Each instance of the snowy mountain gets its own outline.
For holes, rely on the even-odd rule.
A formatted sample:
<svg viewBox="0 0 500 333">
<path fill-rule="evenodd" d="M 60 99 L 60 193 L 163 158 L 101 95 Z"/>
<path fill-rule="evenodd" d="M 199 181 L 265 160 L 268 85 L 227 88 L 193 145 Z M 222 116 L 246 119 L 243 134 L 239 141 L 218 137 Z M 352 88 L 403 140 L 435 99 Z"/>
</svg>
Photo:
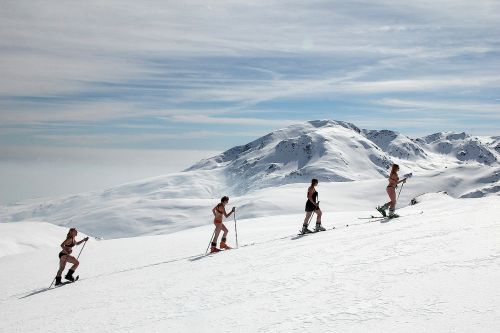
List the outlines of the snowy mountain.
<svg viewBox="0 0 500 333">
<path fill-rule="evenodd" d="M 419 195 L 418 204 L 401 209 L 399 219 L 388 221 L 370 221 L 357 218 L 373 213 L 368 211 L 325 212 L 323 224 L 337 229 L 303 237 L 295 235 L 304 215 L 276 215 L 238 221 L 239 249 L 203 257 L 212 229 L 209 225 L 165 235 L 98 241 L 91 239 L 80 256 L 79 282 L 47 291 L 57 269 L 57 250 L 52 248 L 0 258 L 0 320 L 2 332 L 203 332 L 416 332 L 498 332 L 500 325 L 500 252 L 499 195 L 476 199 L 454 199 L 443 194 Z M 232 227 L 228 240 L 232 246 L 236 244 Z M 338 184 L 351 186 L 357 182 Z"/>
<path fill-rule="evenodd" d="M 235 185 L 232 189 L 234 193 L 242 194 L 254 189 L 299 182 L 309 182 L 311 178 L 317 178 L 322 181 L 347 181 L 371 179 L 387 175 L 387 171 L 392 163 L 399 163 L 415 171 L 435 168 L 446 159 L 444 166 L 453 166 L 466 162 L 476 162 L 482 165 L 499 166 L 500 155 L 489 145 L 464 133 L 438 133 L 421 138 L 413 139 L 396 132 L 387 130 L 361 130 L 353 124 L 330 120 L 312 121 L 278 130 L 245 145 L 235 147 L 217 156 L 203 160 L 188 169 L 188 171 L 220 169 L 224 171 Z"/>
<path fill-rule="evenodd" d="M 401 134 L 388 130 L 362 130 L 365 136 L 379 147 L 386 153 L 391 156 L 399 159 L 414 160 L 421 158 L 423 159 L 428 158 L 428 155 L 422 147 L 415 141 Z"/>
<path fill-rule="evenodd" d="M 475 161 L 482 164 L 489 165 L 498 165 L 499 159 L 498 151 L 493 150 L 493 149 L 478 138 L 471 137 L 465 133 L 436 133 L 417 140 L 417 142 L 421 143 L 431 151 L 444 155 L 450 155 L 462 162 L 469 161 Z"/>
<path fill-rule="evenodd" d="M 224 169 L 233 184 L 233 192 L 240 194 L 256 189 L 292 183 L 310 182 L 310 178 L 317 178 L 321 181 L 347 181 L 377 178 L 385 174 L 391 162 L 387 155 L 362 134 L 361 130 L 352 124 L 335 121 L 311 121 L 304 124 L 295 125 L 276 131 L 243 146 L 238 146 L 210 159 L 206 159 L 192 166 L 187 171 Z"/>
<path fill-rule="evenodd" d="M 139 181 L 106 190 L 60 198 L 28 201 L 0 208 L 0 220 L 4 222 L 31 221 L 44 221 L 63 226 L 75 226 L 90 235 L 107 238 L 113 238 L 170 233 L 211 223 L 212 217 L 210 210 L 223 194 L 232 197 L 231 204 L 238 207 L 239 216 L 247 218 L 264 216 L 269 213 L 278 214 L 282 212 L 299 213 L 303 211 L 306 184 L 313 178 L 319 178 L 322 190 L 320 199 L 323 207 L 337 211 L 349 210 L 355 207 L 373 207 L 386 197 L 384 189 L 389 166 L 393 163 L 401 164 L 401 174 L 412 172 L 414 176 L 401 195 L 400 205 L 404 206 L 414 196 L 424 192 L 445 191 L 456 197 L 479 197 L 498 194 L 500 190 L 498 137 L 472 137 L 464 133 L 438 133 L 416 139 L 388 130 L 362 130 L 350 123 L 330 120 L 317 120 L 294 125 L 272 132 L 245 145 L 235 147 L 209 159 L 202 160 L 183 172 Z M 353 184 L 344 187 L 345 182 Z"/>
</svg>

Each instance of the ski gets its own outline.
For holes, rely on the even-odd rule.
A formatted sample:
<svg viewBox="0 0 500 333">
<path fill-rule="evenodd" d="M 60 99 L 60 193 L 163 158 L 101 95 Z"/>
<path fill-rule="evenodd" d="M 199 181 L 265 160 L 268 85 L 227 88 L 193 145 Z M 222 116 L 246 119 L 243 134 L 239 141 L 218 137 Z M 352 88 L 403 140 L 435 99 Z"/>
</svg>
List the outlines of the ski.
<svg viewBox="0 0 500 333">
<path fill-rule="evenodd" d="M 372 215 L 369 217 L 358 217 L 358 219 L 370 219 L 385 218 L 382 216 L 376 216 Z"/>
<path fill-rule="evenodd" d="M 219 249 L 219 251 L 214 252 L 210 252 L 207 254 L 215 254 L 227 251 L 233 250 L 235 248 L 228 248 L 224 249 Z"/>
<path fill-rule="evenodd" d="M 411 213 L 412 214 L 398 215 L 396 213 L 397 217 L 403 217 L 412 216 L 419 215 L 423 214 L 423 211 L 419 211 L 421 212 Z"/>
</svg>

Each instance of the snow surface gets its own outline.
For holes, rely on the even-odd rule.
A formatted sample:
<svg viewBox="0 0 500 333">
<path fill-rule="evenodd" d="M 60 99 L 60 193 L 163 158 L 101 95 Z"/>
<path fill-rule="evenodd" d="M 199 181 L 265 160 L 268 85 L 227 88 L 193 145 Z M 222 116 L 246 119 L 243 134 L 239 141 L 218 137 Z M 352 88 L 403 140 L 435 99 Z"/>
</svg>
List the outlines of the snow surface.
<svg viewBox="0 0 500 333">
<path fill-rule="evenodd" d="M 0 232 L 0 332 L 412 332 L 500 332 L 500 218 L 500 164 L 499 137 L 473 137 L 465 133 L 437 133 L 416 139 L 388 130 L 364 130 L 345 122 L 323 120 L 294 125 L 271 133 L 246 145 L 235 147 L 215 157 L 201 161 L 184 172 L 142 180 L 105 190 L 59 198 L 26 201 L 0 208 Z M 237 206 L 239 249 L 208 256 L 203 255 L 213 230 L 211 209 L 223 194 L 231 197 L 229 206 Z M 70 227 L 103 240 L 90 239 L 80 259 L 82 263 L 77 272 L 82 277 L 77 283 L 48 290 L 58 268 L 59 246 Z M 394 162 L 401 165 L 401 175 L 412 172 L 413 176 L 401 189 L 398 206 L 399 219 L 372 221 L 360 218 L 376 213 L 373 208 L 386 202 L 387 168 Z M 337 229 L 303 237 L 296 234 L 301 227 L 308 183 L 312 177 L 321 179 L 318 189 L 324 227 Z M 235 245 L 234 221 L 228 219 L 229 243 Z"/>
<path fill-rule="evenodd" d="M 59 245 L 64 239 L 69 229 L 43 222 L 19 222 L 17 223 L 0 223 L 0 257 L 39 250 L 40 249 L 50 247 L 60 249 Z"/>
<path fill-rule="evenodd" d="M 329 332 L 498 332 L 500 328 L 500 219 L 500 196 L 469 199 L 455 199 L 443 193 L 428 193 L 417 197 L 418 204 L 400 209 L 401 218 L 382 222 L 357 219 L 373 212 L 356 210 L 334 211 L 324 208 L 323 225 L 337 229 L 298 238 L 296 234 L 301 225 L 304 214 L 271 214 L 267 217 L 238 220 L 239 249 L 205 257 L 201 256 L 212 233 L 212 226 L 207 225 L 170 234 L 98 241 L 91 239 L 81 255 L 80 282 L 46 291 L 57 270 L 57 250 L 52 248 L 0 258 L 0 332 Z M 229 218 L 229 244 L 235 245 L 234 224 Z M 24 235 L 32 231 L 28 224 L 13 224 L 25 229 Z M 356 186 L 368 186 L 367 181 Z M 355 186 L 354 182 L 340 185 Z"/>
<path fill-rule="evenodd" d="M 105 190 L 59 198 L 28 201 L 0 207 L 0 222 L 46 221 L 61 226 L 73 226 L 94 237 L 114 238 L 171 233 L 212 223 L 211 209 L 223 195 L 231 196 L 231 205 L 237 206 L 240 216 L 247 218 L 274 215 L 301 213 L 305 202 L 305 191 L 312 177 L 320 180 L 320 198 L 323 208 L 334 211 L 347 211 L 357 209 L 369 209 L 386 200 L 385 186 L 388 169 L 393 162 L 401 164 L 401 175 L 412 172 L 414 177 L 405 186 L 401 196 L 400 207 L 404 207 L 413 197 L 425 192 L 445 191 L 454 197 L 467 197 L 474 198 L 500 194 L 500 168 L 498 146 L 498 137 L 473 137 L 465 133 L 437 133 L 421 138 L 414 139 L 393 131 L 362 130 L 350 123 L 330 120 L 318 120 L 293 125 L 273 132 L 245 145 L 235 147 L 219 155 L 199 162 L 184 172 L 142 180 Z"/>
</svg>

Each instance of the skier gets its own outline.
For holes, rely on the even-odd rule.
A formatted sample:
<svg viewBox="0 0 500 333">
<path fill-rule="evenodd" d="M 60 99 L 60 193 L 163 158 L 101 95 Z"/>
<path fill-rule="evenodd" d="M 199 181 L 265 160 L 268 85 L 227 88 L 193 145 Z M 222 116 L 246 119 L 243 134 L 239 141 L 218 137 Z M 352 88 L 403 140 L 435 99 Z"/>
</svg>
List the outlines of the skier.
<svg viewBox="0 0 500 333">
<path fill-rule="evenodd" d="M 226 212 L 225 207 L 229 201 L 229 197 L 225 196 L 221 198 L 221 202 L 219 203 L 211 210 L 214 215 L 214 222 L 215 226 L 214 237 L 211 243 L 211 253 L 219 252 L 222 249 L 232 249 L 226 243 L 226 238 L 228 230 L 224 224 L 222 223 L 223 217 L 228 217 L 235 212 L 235 207 L 228 213 Z M 218 237 L 221 230 L 223 231 L 223 235 L 221 239 L 220 248 L 219 250 L 216 246 Z"/>
<path fill-rule="evenodd" d="M 391 170 L 389 178 L 389 183 L 386 189 L 388 196 L 389 194 L 390 201 L 381 206 L 375 207 L 385 218 L 387 215 L 385 210 L 389 207 L 389 218 L 398 217 L 395 213 L 396 199 L 396 188 L 399 183 L 405 183 L 407 178 L 400 180 L 397 173 L 399 170 L 399 165 L 393 163 Z"/>
<path fill-rule="evenodd" d="M 306 215 L 304 220 L 302 229 L 301 234 L 310 233 L 314 232 L 308 229 L 308 223 L 311 216 L 313 212 L 317 214 L 316 222 L 316 226 L 314 230 L 315 232 L 327 230 L 321 225 L 321 221 L 322 213 L 319 207 L 319 201 L 317 201 L 318 197 L 318 193 L 315 188 L 318 184 L 318 180 L 312 178 L 311 185 L 308 189 L 307 196 L 308 199 L 306 203 L 305 208 Z"/>
<path fill-rule="evenodd" d="M 59 269 L 56 276 L 56 280 L 55 285 L 62 285 L 61 276 L 67 262 L 74 264 L 68 271 L 64 278 L 72 282 L 75 281 L 73 274 L 79 265 L 79 261 L 73 256 L 71 256 L 72 249 L 75 245 L 79 245 L 84 242 L 88 241 L 89 238 L 87 237 L 77 242 L 75 239 L 78 233 L 76 228 L 70 228 L 65 241 L 62 242 L 61 245 L 62 250 L 59 254 Z"/>
</svg>

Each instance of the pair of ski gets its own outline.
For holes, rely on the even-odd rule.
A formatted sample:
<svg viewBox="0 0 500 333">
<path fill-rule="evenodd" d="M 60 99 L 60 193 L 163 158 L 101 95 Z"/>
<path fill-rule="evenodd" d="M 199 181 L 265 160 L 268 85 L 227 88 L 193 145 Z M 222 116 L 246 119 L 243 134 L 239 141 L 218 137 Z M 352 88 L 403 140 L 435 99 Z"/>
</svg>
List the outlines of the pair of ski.
<svg viewBox="0 0 500 333">
<path fill-rule="evenodd" d="M 228 250 L 232 250 L 235 248 L 230 247 L 230 248 L 221 249 L 217 249 L 218 251 L 211 252 L 213 251 L 211 251 L 206 254 L 207 255 L 211 255 L 216 254 L 221 252 L 230 251 Z"/>
<path fill-rule="evenodd" d="M 395 214 L 392 216 L 376 216 L 372 215 L 369 217 L 360 217 L 357 219 L 365 219 L 377 221 L 380 220 L 390 220 L 396 218 L 410 216 L 423 214 L 423 211 L 419 211 L 421 212 L 410 214 L 404 215 L 402 216 Z"/>
<path fill-rule="evenodd" d="M 70 281 L 70 280 L 62 282 L 62 283 L 58 285 L 54 285 L 55 288 L 63 286 L 69 284 L 73 283 L 79 280 L 79 275 L 75 277 L 74 281 Z"/>
<path fill-rule="evenodd" d="M 322 232 L 332 230 L 336 228 L 334 227 L 330 228 L 324 230 L 320 230 L 316 231 L 316 230 L 309 232 L 302 233 L 302 230 L 299 230 L 298 236 L 304 236 L 313 234 Z"/>
</svg>

